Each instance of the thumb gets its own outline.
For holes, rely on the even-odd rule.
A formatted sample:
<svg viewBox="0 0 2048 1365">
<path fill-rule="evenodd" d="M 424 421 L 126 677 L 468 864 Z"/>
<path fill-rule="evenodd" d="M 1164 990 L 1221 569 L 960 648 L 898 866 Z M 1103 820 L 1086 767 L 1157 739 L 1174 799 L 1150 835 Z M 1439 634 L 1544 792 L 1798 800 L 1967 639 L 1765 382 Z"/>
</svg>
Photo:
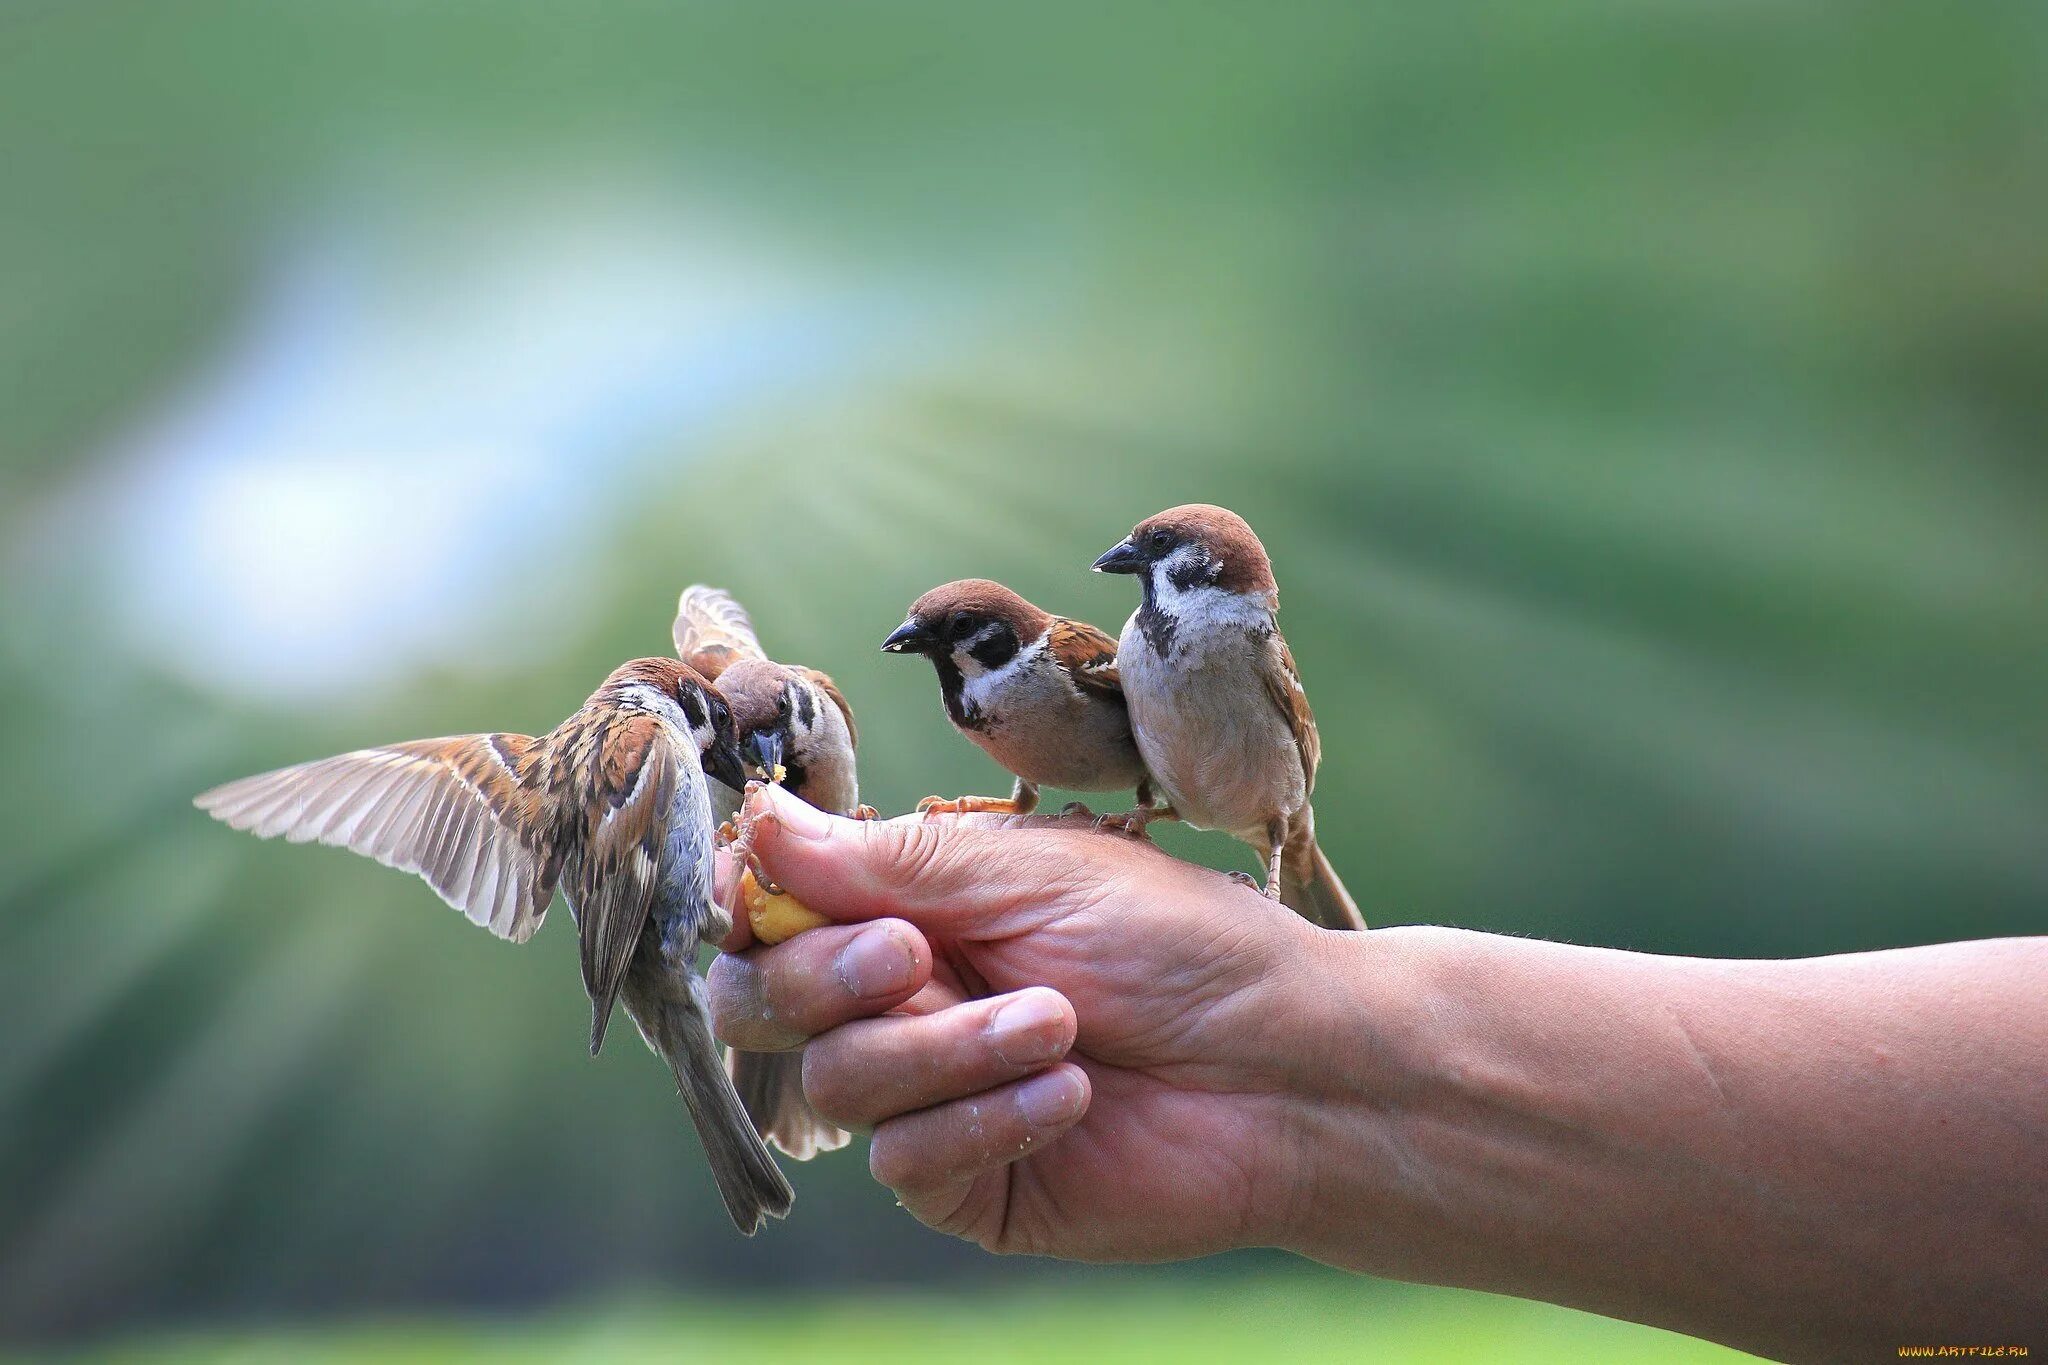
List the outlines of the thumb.
<svg viewBox="0 0 2048 1365">
<path fill-rule="evenodd" d="M 768 787 L 756 798 L 766 804 L 753 843 L 770 878 L 818 913 L 835 920 L 858 921 L 893 916 L 955 938 L 999 938 L 1042 924 L 1059 912 L 1062 896 L 1090 884 L 1106 884 L 1114 870 L 1086 856 L 1091 837 L 1055 828 L 988 829 L 914 815 L 887 821 L 857 821 L 825 813 L 778 787 Z"/>
</svg>

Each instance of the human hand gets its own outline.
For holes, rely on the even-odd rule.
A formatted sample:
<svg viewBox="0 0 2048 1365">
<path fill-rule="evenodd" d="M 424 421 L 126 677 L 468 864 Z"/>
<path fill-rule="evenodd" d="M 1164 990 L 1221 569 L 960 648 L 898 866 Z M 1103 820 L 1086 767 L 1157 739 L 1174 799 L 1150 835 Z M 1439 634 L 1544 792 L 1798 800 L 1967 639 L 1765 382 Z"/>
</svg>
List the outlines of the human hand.
<svg viewBox="0 0 2048 1365">
<path fill-rule="evenodd" d="M 1324 933 L 1225 875 L 1171 858 L 1150 844 L 1090 829 L 1086 819 L 986 816 L 858 822 L 831 817 L 775 790 L 756 840 L 767 873 L 811 908 L 842 924 L 815 929 L 773 947 L 752 946 L 742 921 L 709 975 L 717 1033 L 732 1046 L 765 1052 L 805 1045 L 805 1093 L 822 1117 L 873 1135 L 871 1170 L 921 1222 L 992 1249 L 1091 1259 L 1164 1259 L 1282 1241 L 1308 1188 L 1297 1105 L 1324 1059 L 1303 1035 L 1316 1013 Z"/>
</svg>

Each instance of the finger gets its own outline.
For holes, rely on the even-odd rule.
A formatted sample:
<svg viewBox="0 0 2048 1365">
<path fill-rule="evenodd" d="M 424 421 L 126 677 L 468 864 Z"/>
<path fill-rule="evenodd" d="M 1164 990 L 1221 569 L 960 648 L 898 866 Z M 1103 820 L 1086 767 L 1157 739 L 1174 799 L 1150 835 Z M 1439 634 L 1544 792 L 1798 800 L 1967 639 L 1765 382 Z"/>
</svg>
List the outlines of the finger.
<svg viewBox="0 0 2048 1365">
<path fill-rule="evenodd" d="M 716 958 L 707 977 L 715 1034 L 728 1045 L 751 1051 L 777 1051 L 799 1046 L 812 1036 L 856 1019 L 884 1012 L 914 997 L 930 981 L 932 953 L 922 934 L 906 922 L 887 920 L 863 925 L 830 926 L 809 930 L 783 943 Z"/>
<path fill-rule="evenodd" d="M 899 916 L 953 937 L 987 939 L 1008 936 L 1057 914 L 1061 899 L 1103 896 L 1145 850 L 1132 841 L 1103 838 L 1079 828 L 1037 827 L 991 829 L 945 820 L 854 821 L 827 814 L 775 788 L 762 792 L 767 814 L 756 826 L 755 845 L 771 877 L 815 911 L 830 918 L 852 920 Z"/>
<path fill-rule="evenodd" d="M 804 1054 L 804 1089 L 814 1111 L 843 1127 L 863 1130 L 902 1114 L 979 1093 L 1028 1075 L 1063 1057 L 1074 1041 L 1076 1022 L 1072 1007 L 1058 991 L 1038 987 L 991 999 L 975 1001 L 923 1016 L 896 1015 L 855 1021 L 814 1040 Z"/>
<path fill-rule="evenodd" d="M 871 1174 L 895 1192 L 903 1206 L 923 1223 L 942 1228 L 960 1211 L 976 1178 L 1044 1148 L 1083 1116 L 1091 1094 L 1086 1074 L 1071 1062 L 1064 1062 L 1021 1081 L 884 1122 L 875 1131 L 870 1150 Z"/>
</svg>

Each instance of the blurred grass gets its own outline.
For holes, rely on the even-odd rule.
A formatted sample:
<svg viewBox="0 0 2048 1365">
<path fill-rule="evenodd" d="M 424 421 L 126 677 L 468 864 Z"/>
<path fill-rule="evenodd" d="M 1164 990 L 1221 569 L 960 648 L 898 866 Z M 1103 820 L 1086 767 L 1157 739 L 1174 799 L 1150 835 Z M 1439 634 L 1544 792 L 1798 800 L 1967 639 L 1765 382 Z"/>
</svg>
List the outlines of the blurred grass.
<svg viewBox="0 0 2048 1365">
<path fill-rule="evenodd" d="M 1651 1365 L 1748 1360 L 1751 1356 L 1668 1333 L 1541 1304 L 1411 1287 L 1366 1292 L 1357 1285 L 1253 1281 L 1214 1288 L 1198 1297 L 1185 1287 L 1155 1286 L 1111 1295 L 1103 1292 L 813 1295 L 565 1311 L 522 1321 L 404 1320 L 327 1329 L 175 1334 L 117 1342 L 61 1357 L 72 1365 L 223 1365 L 278 1360 L 314 1365 L 375 1361 L 398 1365 L 459 1365 L 463 1362 L 724 1362 L 891 1365 L 922 1359 L 973 1360 L 979 1365 L 1036 1365 L 1065 1360 L 1171 1365 L 1187 1362 L 1475 1362 L 1503 1365 L 1575 1365 L 1588 1360 L 1628 1361 Z"/>
</svg>

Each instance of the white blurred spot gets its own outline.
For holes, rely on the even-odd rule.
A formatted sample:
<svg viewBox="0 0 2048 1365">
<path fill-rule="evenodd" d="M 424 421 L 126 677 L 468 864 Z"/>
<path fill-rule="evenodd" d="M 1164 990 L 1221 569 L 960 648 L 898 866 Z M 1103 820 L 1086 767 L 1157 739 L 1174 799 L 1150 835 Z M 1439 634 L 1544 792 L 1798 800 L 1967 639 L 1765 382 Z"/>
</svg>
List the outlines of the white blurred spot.
<svg viewBox="0 0 2048 1365">
<path fill-rule="evenodd" d="M 333 224 L 293 253 L 239 333 L 172 410 L 156 417 L 81 501 L 122 635 L 153 660 L 208 686 L 248 695 L 336 695 L 389 681 L 426 665 L 479 666 L 527 610 L 560 609 L 583 552 L 633 505 L 644 479 L 674 488 L 676 455 L 705 424 L 790 393 L 810 400 L 872 371 L 905 331 L 904 288 L 865 292 L 749 238 L 692 229 L 671 212 L 617 209 L 573 218 L 494 211 L 482 226 Z M 933 345 L 931 308 L 923 307 L 920 341 Z"/>
</svg>

